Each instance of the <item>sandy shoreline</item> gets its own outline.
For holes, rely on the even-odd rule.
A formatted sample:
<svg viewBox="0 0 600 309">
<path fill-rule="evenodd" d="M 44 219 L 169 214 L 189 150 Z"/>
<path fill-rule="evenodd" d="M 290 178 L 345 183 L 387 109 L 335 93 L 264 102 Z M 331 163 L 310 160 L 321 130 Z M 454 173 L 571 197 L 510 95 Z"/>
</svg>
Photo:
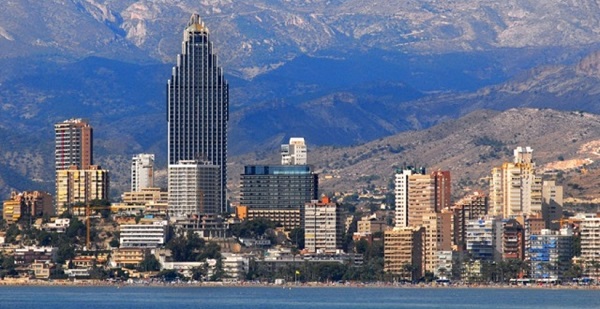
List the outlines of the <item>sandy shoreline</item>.
<svg viewBox="0 0 600 309">
<path fill-rule="evenodd" d="M 283 288 L 381 288 L 436 289 L 463 289 L 472 288 L 495 289 L 558 289 L 565 290 L 569 289 L 578 290 L 600 290 L 600 285 L 552 285 L 544 284 L 540 285 L 536 284 L 527 285 L 489 284 L 452 284 L 448 285 L 438 284 L 404 284 L 382 283 L 300 283 L 296 284 L 292 283 L 279 284 L 247 282 L 230 283 L 214 282 L 176 282 L 170 283 L 166 282 L 146 281 L 122 282 L 115 282 L 95 280 L 55 280 L 51 281 L 30 279 L 6 279 L 0 281 L 0 286 L 9 286 L 13 287 L 20 286 L 37 286 L 58 287 L 62 286 L 75 287 L 113 287 L 117 288 L 132 287 L 205 287 L 210 288 L 247 287 Z"/>
</svg>

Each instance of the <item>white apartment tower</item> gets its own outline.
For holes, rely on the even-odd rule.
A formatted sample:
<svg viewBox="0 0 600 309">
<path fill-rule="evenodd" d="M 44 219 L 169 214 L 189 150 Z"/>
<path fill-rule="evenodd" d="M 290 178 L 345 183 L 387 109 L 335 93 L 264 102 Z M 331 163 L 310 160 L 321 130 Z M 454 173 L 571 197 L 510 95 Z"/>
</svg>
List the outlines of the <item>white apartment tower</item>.
<svg viewBox="0 0 600 309">
<path fill-rule="evenodd" d="M 411 168 L 405 168 L 401 170 L 399 168 L 395 175 L 394 187 L 395 199 L 395 228 L 397 229 L 409 226 L 408 225 L 408 200 L 409 178 L 415 171 Z"/>
<path fill-rule="evenodd" d="M 298 137 L 293 137 L 289 139 L 289 144 L 285 144 L 281 145 L 281 165 L 307 165 L 307 149 L 304 138 Z"/>
<path fill-rule="evenodd" d="M 154 187 L 154 154 L 137 154 L 132 158 L 131 175 L 131 192 L 140 192 L 142 189 Z"/>
<path fill-rule="evenodd" d="M 580 226 L 581 234 L 581 258 L 584 264 L 584 273 L 589 276 L 599 276 L 599 272 L 594 263 L 600 260 L 600 217 L 597 217 L 597 214 L 585 214 Z"/>
<path fill-rule="evenodd" d="M 169 191 L 168 202 L 169 200 L 168 209 L 169 215 L 173 218 L 189 218 L 205 214 L 214 214 L 219 212 L 221 203 L 220 199 L 221 195 L 220 188 L 220 167 L 207 161 L 202 162 L 194 160 L 183 160 L 176 164 L 169 165 L 169 174 L 168 181 Z"/>
<path fill-rule="evenodd" d="M 344 223 L 342 211 L 342 206 L 330 201 L 328 197 L 324 197 L 319 201 L 314 201 L 305 204 L 305 217 L 304 221 L 305 237 L 305 247 L 309 253 L 335 253 L 342 248 L 342 235 L 344 231 Z"/>
</svg>

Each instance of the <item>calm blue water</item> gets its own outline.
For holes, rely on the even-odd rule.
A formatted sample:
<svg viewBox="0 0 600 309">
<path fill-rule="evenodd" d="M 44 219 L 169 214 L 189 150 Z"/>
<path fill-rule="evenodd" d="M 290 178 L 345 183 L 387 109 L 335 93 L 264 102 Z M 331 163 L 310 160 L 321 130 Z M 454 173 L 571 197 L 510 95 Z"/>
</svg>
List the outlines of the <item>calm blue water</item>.
<svg viewBox="0 0 600 309">
<path fill-rule="evenodd" d="M 438 289 L 380 288 L 294 288 L 290 290 L 281 288 L 238 287 L 223 287 L 209 288 L 205 287 L 183 288 L 141 287 L 125 287 L 118 289 L 114 287 L 0 287 L 0 308 L 172 308 L 300 308 L 304 309 L 317 308 L 503 308 L 600 308 L 600 291 L 588 290 L 547 290 L 526 288 L 518 289 L 467 289 L 445 288 Z"/>
</svg>

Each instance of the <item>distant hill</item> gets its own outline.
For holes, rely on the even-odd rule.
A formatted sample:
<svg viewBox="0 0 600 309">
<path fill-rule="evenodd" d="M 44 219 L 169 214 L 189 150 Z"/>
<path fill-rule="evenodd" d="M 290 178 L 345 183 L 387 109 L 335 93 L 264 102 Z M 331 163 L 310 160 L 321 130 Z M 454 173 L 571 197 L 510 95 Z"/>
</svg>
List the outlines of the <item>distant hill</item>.
<svg viewBox="0 0 600 309">
<path fill-rule="evenodd" d="M 492 168 L 512 159 L 512 150 L 519 146 L 531 146 L 534 150 L 534 160 L 540 171 L 558 177 L 558 182 L 566 187 L 565 192 L 570 196 L 590 198 L 600 198 L 600 182 L 598 178 L 600 171 L 600 116 L 581 112 L 565 112 L 547 109 L 518 108 L 505 111 L 478 110 L 456 120 L 449 120 L 427 129 L 401 133 L 360 145 L 344 147 L 320 147 L 309 144 L 309 161 L 320 174 L 320 185 L 322 192 L 351 191 L 371 186 L 386 187 L 391 180 L 396 169 L 406 165 L 426 167 L 430 171 L 439 169 L 451 171 L 454 195 L 461 195 L 467 190 L 487 187 L 487 180 Z M 233 174 L 236 169 L 240 175 L 243 164 L 278 163 L 278 154 L 272 152 L 261 157 L 250 155 L 235 157 L 231 169 L 234 185 L 239 183 L 239 175 Z"/>
</svg>

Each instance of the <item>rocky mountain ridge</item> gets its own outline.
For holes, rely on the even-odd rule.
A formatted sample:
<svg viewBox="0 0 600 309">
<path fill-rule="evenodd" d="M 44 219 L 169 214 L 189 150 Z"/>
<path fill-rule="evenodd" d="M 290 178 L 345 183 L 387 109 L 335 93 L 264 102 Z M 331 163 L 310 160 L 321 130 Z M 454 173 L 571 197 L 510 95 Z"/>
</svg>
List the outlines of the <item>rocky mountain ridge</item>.
<svg viewBox="0 0 600 309">
<path fill-rule="evenodd" d="M 251 78 L 276 68 L 300 55 L 315 55 L 322 51 L 381 48 L 404 53 L 442 53 L 511 48 L 555 46 L 579 46 L 600 43 L 600 5 L 592 0 L 567 2 L 555 0 L 541 2 L 532 0 L 514 0 L 495 2 L 484 0 L 454 1 L 404 1 L 400 2 L 359 0 L 343 1 L 320 0 L 309 1 L 241 0 L 237 1 L 221 0 L 162 0 L 158 1 L 138 0 L 86 0 L 20 1 L 8 0 L 0 14 L 0 45 L 3 57 L 17 57 L 35 55 L 82 58 L 91 55 L 139 62 L 154 59 L 170 62 L 179 51 L 181 27 L 192 12 L 199 12 L 211 30 L 225 67 L 236 75 Z"/>
</svg>

